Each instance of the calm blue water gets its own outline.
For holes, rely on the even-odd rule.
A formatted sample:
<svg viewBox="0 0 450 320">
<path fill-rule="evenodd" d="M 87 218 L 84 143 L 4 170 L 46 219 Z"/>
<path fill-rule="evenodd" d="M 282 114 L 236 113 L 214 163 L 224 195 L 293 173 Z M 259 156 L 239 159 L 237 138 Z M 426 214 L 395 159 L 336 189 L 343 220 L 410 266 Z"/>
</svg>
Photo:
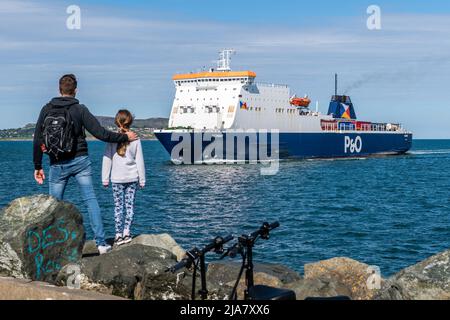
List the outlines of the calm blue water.
<svg viewBox="0 0 450 320">
<path fill-rule="evenodd" d="M 258 165 L 194 166 L 176 166 L 171 164 L 166 153 L 157 141 L 145 141 L 144 146 L 148 177 L 148 186 L 138 194 L 134 233 L 170 233 L 185 249 L 201 244 L 217 235 L 238 234 L 252 230 L 266 220 L 279 220 L 282 225 L 267 242 L 261 241 L 256 249 L 255 260 L 282 263 L 301 272 L 305 263 L 338 256 L 345 256 L 379 266 L 386 277 L 431 255 L 450 248 L 450 140 L 414 140 L 414 148 L 409 155 L 358 160 L 338 160 L 290 161 L 281 163 L 280 172 L 274 176 L 261 176 Z M 41 188 L 34 183 L 31 156 L 31 142 L 0 142 L 0 208 L 19 196 L 47 192 L 48 184 Z M 103 143 L 93 141 L 89 146 L 97 183 L 96 190 L 103 213 L 108 235 L 113 237 L 113 207 L 111 190 L 104 190 L 100 182 L 100 171 Z M 84 210 L 79 198 L 77 186 L 73 183 L 68 189 L 66 198 Z"/>
</svg>

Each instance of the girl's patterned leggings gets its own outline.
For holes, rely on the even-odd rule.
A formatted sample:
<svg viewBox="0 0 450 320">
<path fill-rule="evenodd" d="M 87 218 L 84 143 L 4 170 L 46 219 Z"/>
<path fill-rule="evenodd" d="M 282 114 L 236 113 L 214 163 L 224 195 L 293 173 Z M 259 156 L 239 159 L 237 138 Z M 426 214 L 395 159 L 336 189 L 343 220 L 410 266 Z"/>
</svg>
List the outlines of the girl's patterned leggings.
<svg viewBox="0 0 450 320">
<path fill-rule="evenodd" d="M 134 212 L 134 207 L 136 191 L 138 187 L 138 182 L 133 182 L 131 183 L 112 183 L 113 194 L 115 206 L 115 229 L 116 235 L 125 236 L 130 234 L 131 225 L 133 220 Z M 125 220 L 124 217 L 124 206 L 126 211 Z"/>
</svg>

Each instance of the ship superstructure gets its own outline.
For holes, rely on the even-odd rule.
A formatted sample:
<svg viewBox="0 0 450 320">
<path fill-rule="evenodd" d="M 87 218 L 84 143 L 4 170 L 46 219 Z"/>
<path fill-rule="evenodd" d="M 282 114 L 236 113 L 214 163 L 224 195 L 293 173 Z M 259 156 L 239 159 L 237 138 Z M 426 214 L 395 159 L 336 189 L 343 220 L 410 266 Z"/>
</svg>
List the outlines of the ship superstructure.
<svg viewBox="0 0 450 320">
<path fill-rule="evenodd" d="M 168 125 L 169 129 L 155 133 L 170 154 L 178 140 L 173 138 L 172 133 L 188 132 L 195 133 L 215 132 L 216 136 L 223 135 L 238 130 L 277 130 L 279 137 L 280 157 L 293 158 L 338 157 L 387 153 L 404 153 L 411 148 L 412 134 L 403 129 L 400 124 L 388 123 L 377 123 L 357 120 L 355 110 L 349 96 L 335 94 L 331 100 L 327 115 L 308 108 L 311 101 L 308 96 L 298 97 L 292 93 L 287 85 L 260 83 L 256 81 L 256 73 L 252 71 L 232 71 L 230 65 L 232 50 L 225 50 L 220 53 L 220 57 L 216 69 L 212 68 L 207 71 L 180 74 L 176 74 L 173 78 L 176 90 Z"/>
</svg>

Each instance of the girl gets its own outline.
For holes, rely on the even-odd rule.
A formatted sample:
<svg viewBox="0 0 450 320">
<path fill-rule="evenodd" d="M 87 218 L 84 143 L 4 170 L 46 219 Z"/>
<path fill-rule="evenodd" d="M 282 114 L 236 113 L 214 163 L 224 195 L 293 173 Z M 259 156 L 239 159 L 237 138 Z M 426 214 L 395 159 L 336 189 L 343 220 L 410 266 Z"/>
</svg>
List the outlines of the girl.
<svg viewBox="0 0 450 320">
<path fill-rule="evenodd" d="M 102 174 L 102 181 L 104 186 L 108 187 L 110 179 L 112 183 L 113 194 L 115 206 L 115 246 L 129 243 L 132 239 L 130 230 L 134 214 L 135 195 L 139 184 L 142 189 L 145 185 L 145 169 L 141 141 L 137 140 L 132 142 L 118 143 L 107 143 L 103 159 Z M 127 110 L 119 110 L 115 118 L 115 123 L 119 129 L 119 133 L 125 133 L 129 131 L 133 121 L 133 115 Z M 124 216 L 124 206 L 126 213 L 125 218 Z"/>
</svg>

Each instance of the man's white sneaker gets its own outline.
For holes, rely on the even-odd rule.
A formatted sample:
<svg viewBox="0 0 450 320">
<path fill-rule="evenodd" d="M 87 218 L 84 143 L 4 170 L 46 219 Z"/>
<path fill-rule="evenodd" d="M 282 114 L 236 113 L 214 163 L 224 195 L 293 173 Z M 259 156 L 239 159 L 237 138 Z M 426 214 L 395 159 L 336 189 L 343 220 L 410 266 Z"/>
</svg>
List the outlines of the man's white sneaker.
<svg viewBox="0 0 450 320">
<path fill-rule="evenodd" d="M 105 245 L 103 246 L 98 246 L 98 250 L 100 254 L 101 255 L 105 254 L 111 251 L 112 247 L 109 245 Z"/>
</svg>

